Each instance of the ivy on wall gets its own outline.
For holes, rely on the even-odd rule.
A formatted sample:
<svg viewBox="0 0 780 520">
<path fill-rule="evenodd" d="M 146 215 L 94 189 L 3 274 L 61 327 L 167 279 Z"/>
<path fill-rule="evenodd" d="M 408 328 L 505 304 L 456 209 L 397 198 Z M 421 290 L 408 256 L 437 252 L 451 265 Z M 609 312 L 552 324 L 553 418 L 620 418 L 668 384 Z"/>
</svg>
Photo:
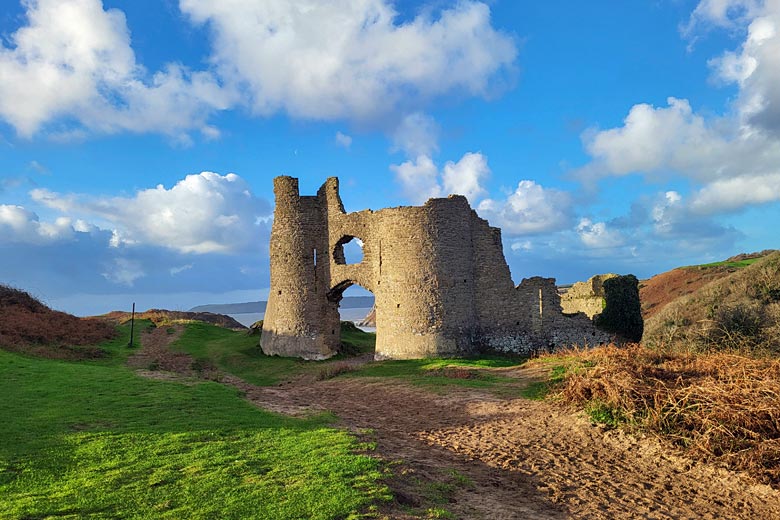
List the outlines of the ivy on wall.
<svg viewBox="0 0 780 520">
<path fill-rule="evenodd" d="M 603 312 L 594 317 L 594 323 L 601 329 L 618 335 L 630 342 L 639 342 L 642 338 L 644 326 L 639 295 L 638 279 L 633 275 L 623 275 L 607 279 L 603 283 L 605 304 Z"/>
</svg>

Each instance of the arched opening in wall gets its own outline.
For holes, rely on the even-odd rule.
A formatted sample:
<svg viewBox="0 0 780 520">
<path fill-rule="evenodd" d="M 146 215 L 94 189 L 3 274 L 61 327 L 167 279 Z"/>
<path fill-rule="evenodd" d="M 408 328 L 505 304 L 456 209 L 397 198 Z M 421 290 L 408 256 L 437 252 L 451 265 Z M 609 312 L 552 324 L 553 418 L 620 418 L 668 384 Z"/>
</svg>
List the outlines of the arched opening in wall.
<svg viewBox="0 0 780 520">
<path fill-rule="evenodd" d="M 349 235 L 345 235 L 337 242 L 333 252 L 333 257 L 334 263 L 341 265 L 358 264 L 363 261 L 363 241 L 359 238 Z"/>
<path fill-rule="evenodd" d="M 341 353 L 348 355 L 374 354 L 376 344 L 376 310 L 374 297 L 372 293 L 352 280 L 345 280 L 334 286 L 328 293 L 327 297 L 330 302 L 338 306 L 341 332 Z"/>
</svg>

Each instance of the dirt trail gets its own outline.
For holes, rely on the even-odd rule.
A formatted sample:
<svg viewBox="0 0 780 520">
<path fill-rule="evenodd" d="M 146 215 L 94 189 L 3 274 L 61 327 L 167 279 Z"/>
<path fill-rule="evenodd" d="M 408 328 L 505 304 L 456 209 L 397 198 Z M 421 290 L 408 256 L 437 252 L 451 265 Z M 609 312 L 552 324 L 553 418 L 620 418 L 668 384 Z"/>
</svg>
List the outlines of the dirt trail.
<svg viewBox="0 0 780 520">
<path fill-rule="evenodd" d="M 263 407 L 300 414 L 307 409 L 327 409 L 336 413 L 344 425 L 356 431 L 372 428 L 380 457 L 401 462 L 402 472 L 435 481 L 453 470 L 468 477 L 472 484 L 458 489 L 445 508 L 461 518 L 511 519 L 523 518 L 772 519 L 780 518 L 780 492 L 754 483 L 746 477 L 711 465 L 692 462 L 653 438 L 638 438 L 591 425 L 588 420 L 549 403 L 521 399 L 503 399 L 481 392 L 454 390 L 444 397 L 396 381 L 349 377 L 311 383 L 297 382 L 264 389 L 240 384 L 250 400 Z M 403 481 L 390 483 L 400 500 L 414 505 L 415 498 Z M 401 508 L 391 513 L 393 518 L 404 517 Z M 503 373 L 523 378 L 523 370 Z"/>
<path fill-rule="evenodd" d="M 327 409 L 338 415 L 341 425 L 376 443 L 376 455 L 392 462 L 394 477 L 390 483 L 397 500 L 386 512 L 392 518 L 410 518 L 409 507 L 416 507 L 426 500 L 419 488 L 459 475 L 462 485 L 451 487 L 445 509 L 464 519 L 561 519 L 565 518 L 726 519 L 780 519 L 780 492 L 751 481 L 748 477 L 708 464 L 691 462 L 654 438 L 639 438 L 592 426 L 588 420 L 553 404 L 523 399 L 506 399 L 473 390 L 454 389 L 442 396 L 392 379 L 341 377 L 324 381 L 303 378 L 273 387 L 256 387 L 228 374 L 218 380 L 244 391 L 246 398 L 265 409 L 298 416 Z M 193 371 L 190 357 L 166 349 L 181 330 L 158 329 L 141 337 L 143 348 L 129 363 L 141 369 L 151 365 L 164 372 L 143 370 L 143 375 L 179 373 L 189 378 L 205 374 Z M 539 376 L 531 368 L 500 370 L 501 375 L 517 378 L 518 383 L 529 382 Z M 218 374 L 208 372 L 208 378 L 220 378 Z"/>
<path fill-rule="evenodd" d="M 142 332 L 139 339 L 141 348 L 129 357 L 127 361 L 128 366 L 135 369 L 138 374 L 151 379 L 166 380 L 174 380 L 191 383 L 199 379 L 218 380 L 221 376 L 218 371 L 212 366 L 200 364 L 189 354 L 182 352 L 175 352 L 170 349 L 170 345 L 180 337 L 184 331 L 184 326 L 180 324 L 158 327 Z"/>
</svg>

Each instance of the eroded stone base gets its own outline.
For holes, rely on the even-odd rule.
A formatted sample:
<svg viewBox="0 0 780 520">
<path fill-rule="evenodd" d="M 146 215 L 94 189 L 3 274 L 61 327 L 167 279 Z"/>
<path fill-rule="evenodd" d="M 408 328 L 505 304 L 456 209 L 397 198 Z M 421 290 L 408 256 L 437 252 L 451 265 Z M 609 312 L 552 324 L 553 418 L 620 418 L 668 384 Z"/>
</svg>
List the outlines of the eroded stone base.
<svg viewBox="0 0 780 520">
<path fill-rule="evenodd" d="M 298 357 L 308 360 L 325 360 L 337 354 L 337 350 L 327 347 L 322 340 L 316 337 L 278 335 L 270 331 L 264 330 L 262 337 L 261 348 L 264 354 L 271 356 L 292 357 Z"/>
</svg>

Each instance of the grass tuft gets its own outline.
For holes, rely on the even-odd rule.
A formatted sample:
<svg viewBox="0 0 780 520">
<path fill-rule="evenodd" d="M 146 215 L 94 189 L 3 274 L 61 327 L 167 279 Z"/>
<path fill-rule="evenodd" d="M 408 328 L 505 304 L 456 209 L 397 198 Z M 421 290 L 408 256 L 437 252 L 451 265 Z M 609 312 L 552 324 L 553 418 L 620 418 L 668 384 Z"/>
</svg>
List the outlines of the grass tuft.
<svg viewBox="0 0 780 520">
<path fill-rule="evenodd" d="M 324 380 L 331 379 L 340 375 L 355 371 L 355 366 L 344 362 L 338 362 L 336 363 L 331 363 L 323 366 L 317 374 L 316 379 L 319 380 Z"/>
</svg>

